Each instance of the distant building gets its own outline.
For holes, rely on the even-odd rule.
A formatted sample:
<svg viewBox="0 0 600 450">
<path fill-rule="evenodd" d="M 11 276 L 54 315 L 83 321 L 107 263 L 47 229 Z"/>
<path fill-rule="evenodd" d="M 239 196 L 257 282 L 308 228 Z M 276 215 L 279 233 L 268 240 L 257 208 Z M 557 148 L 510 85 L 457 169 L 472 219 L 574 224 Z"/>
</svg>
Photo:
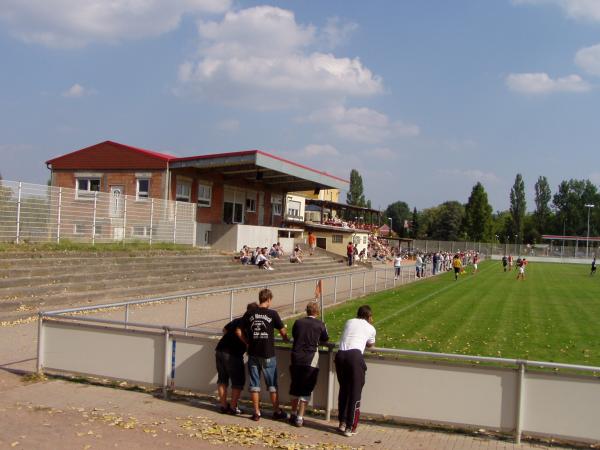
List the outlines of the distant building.
<svg viewBox="0 0 600 450">
<path fill-rule="evenodd" d="M 306 191 L 316 193 L 327 190 L 334 190 L 347 189 L 348 181 L 319 170 L 305 166 L 259 150 L 254 150 L 183 157 L 138 148 L 110 141 L 106 141 L 51 159 L 45 163 L 51 171 L 51 185 L 59 187 L 75 188 L 78 200 L 89 201 L 95 191 L 110 193 L 114 197 L 113 208 L 123 195 L 135 196 L 136 201 L 143 202 L 151 198 L 196 203 L 197 244 L 230 250 L 239 249 L 242 245 L 259 246 L 270 245 L 279 239 L 292 239 L 290 222 L 284 218 L 296 219 L 301 226 L 305 213 L 287 192 Z"/>
</svg>

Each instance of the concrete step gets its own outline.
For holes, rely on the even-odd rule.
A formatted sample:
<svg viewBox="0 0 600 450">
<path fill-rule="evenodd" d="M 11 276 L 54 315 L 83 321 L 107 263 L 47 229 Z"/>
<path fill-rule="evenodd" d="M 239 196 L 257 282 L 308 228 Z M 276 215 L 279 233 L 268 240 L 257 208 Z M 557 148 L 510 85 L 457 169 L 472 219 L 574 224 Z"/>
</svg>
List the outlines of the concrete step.
<svg viewBox="0 0 600 450">
<path fill-rule="evenodd" d="M 240 262 L 230 257 L 220 257 L 216 258 L 186 259 L 172 259 L 168 258 L 147 261 L 141 260 L 125 264 L 99 258 L 83 261 L 79 264 L 58 264 L 54 261 L 47 261 L 45 266 L 29 267 L 26 261 L 22 261 L 21 265 L 6 269 L 0 269 L 0 286 L 15 286 L 20 284 L 20 279 L 39 277 L 47 277 L 57 280 L 75 273 L 79 275 L 88 274 L 96 277 L 105 275 L 111 277 L 128 271 L 167 272 L 174 270 L 186 270 L 190 268 L 232 267 L 241 266 Z M 310 262 L 332 262 L 331 258 L 323 256 L 308 257 Z M 277 263 L 286 259 L 273 260 Z"/>
<path fill-rule="evenodd" d="M 237 275 L 231 279 L 214 276 L 204 280 L 179 280 L 175 282 L 124 287 L 115 285 L 94 290 L 40 295 L 35 295 L 28 298 L 6 299 L 0 302 L 0 311 L 2 317 L 19 315 L 26 316 L 40 308 L 47 309 L 63 306 L 81 304 L 87 305 L 120 301 L 138 298 L 146 298 L 211 289 L 231 287 L 241 287 L 248 285 L 314 277 L 325 274 L 329 275 L 346 273 L 365 269 L 361 267 L 351 268 L 335 263 L 326 268 L 307 265 L 294 265 L 294 267 L 302 267 L 302 269 L 289 272 L 281 270 L 268 271 L 249 268 L 243 276 Z"/>
<path fill-rule="evenodd" d="M 110 287 L 118 283 L 122 286 L 145 284 L 153 284 L 167 278 L 173 283 L 190 279 L 203 280 L 217 276 L 223 279 L 228 279 L 243 276 L 249 271 L 258 270 L 255 266 L 243 266 L 239 263 L 235 265 L 214 265 L 202 267 L 160 268 L 154 268 L 154 270 L 144 270 L 112 272 L 81 273 L 77 272 L 68 275 L 25 278 L 15 278 L 7 280 L 0 285 L 0 301 L 7 299 L 16 299 L 33 296 L 43 293 L 48 294 L 87 291 Z M 273 267 L 283 270 L 284 273 L 301 271 L 301 265 L 294 265 L 288 261 L 273 261 Z M 325 268 L 339 264 L 325 259 L 321 259 L 307 263 L 314 268 Z"/>
</svg>

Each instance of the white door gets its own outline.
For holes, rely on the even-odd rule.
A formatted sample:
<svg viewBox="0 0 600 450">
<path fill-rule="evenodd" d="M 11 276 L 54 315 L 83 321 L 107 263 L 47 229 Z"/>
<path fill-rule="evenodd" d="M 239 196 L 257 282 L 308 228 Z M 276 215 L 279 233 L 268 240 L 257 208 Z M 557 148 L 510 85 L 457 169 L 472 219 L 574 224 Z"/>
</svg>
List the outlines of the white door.
<svg viewBox="0 0 600 450">
<path fill-rule="evenodd" d="M 110 202 L 110 217 L 117 218 L 122 217 L 123 213 L 123 190 L 124 190 L 123 186 L 110 186 L 110 191 L 111 195 Z"/>
<path fill-rule="evenodd" d="M 260 226 L 264 225 L 264 200 L 265 196 L 264 192 L 259 192 L 258 199 L 258 225 Z"/>
</svg>

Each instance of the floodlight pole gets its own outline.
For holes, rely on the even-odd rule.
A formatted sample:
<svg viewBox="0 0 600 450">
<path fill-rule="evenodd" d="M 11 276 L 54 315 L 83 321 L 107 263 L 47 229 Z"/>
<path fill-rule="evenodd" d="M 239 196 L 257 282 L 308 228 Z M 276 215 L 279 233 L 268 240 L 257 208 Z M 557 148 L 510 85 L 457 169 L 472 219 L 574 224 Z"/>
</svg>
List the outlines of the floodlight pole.
<svg viewBox="0 0 600 450">
<path fill-rule="evenodd" d="M 390 221 L 390 229 L 389 236 L 393 235 L 392 234 L 393 229 L 392 228 L 393 221 L 391 217 L 388 217 L 388 218 Z"/>
<path fill-rule="evenodd" d="M 593 204 L 585 204 L 584 206 L 588 208 L 587 223 L 587 230 L 586 249 L 586 258 L 588 258 L 589 250 L 589 244 L 590 224 L 590 213 L 591 209 L 596 205 Z"/>
</svg>

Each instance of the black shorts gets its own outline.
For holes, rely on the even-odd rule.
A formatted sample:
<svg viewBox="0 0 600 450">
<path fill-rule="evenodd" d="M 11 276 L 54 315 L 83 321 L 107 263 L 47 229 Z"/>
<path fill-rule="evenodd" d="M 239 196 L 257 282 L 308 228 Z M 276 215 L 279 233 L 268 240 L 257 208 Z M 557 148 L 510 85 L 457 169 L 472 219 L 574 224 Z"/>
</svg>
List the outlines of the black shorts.
<svg viewBox="0 0 600 450">
<path fill-rule="evenodd" d="M 316 385 L 320 368 L 300 365 L 291 365 L 290 368 L 291 379 L 290 390 L 289 392 L 291 396 L 298 397 L 310 397 Z"/>
<path fill-rule="evenodd" d="M 232 388 L 243 389 L 245 382 L 245 369 L 243 359 L 244 357 L 232 355 L 228 353 L 217 351 L 215 354 L 217 371 L 218 375 L 217 384 L 222 384 L 228 386 L 230 379 Z"/>
<path fill-rule="evenodd" d="M 461 269 L 462 268 L 455 267 L 454 269 L 454 273 L 456 274 L 460 273 Z"/>
</svg>

